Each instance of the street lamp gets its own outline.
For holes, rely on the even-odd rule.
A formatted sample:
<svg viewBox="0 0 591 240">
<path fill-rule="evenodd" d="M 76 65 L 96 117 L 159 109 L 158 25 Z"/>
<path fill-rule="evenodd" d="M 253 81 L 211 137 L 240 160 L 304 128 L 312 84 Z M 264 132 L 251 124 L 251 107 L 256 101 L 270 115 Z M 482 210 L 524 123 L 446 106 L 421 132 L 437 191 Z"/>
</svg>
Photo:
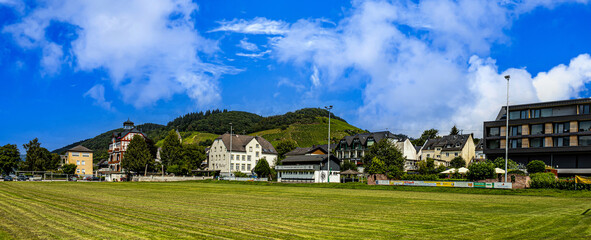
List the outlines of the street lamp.
<svg viewBox="0 0 591 240">
<path fill-rule="evenodd" d="M 509 133 L 509 85 L 510 75 L 506 75 L 505 78 L 507 81 L 507 94 L 506 113 L 506 137 L 505 156 L 505 182 L 507 182 L 507 169 L 508 157 L 509 137 L 508 139 Z"/>
<path fill-rule="evenodd" d="M 331 155 L 330 148 L 330 112 L 333 107 L 332 105 L 329 106 L 324 108 L 328 110 L 328 115 L 329 119 L 328 124 L 328 147 L 327 145 L 328 153 L 327 151 L 328 157 L 328 166 L 327 164 L 328 174 L 327 183 L 331 182 L 330 181 L 331 172 L 330 171 L 330 153 Z"/>
<path fill-rule="evenodd" d="M 228 166 L 227 164 L 228 170 L 228 177 L 231 177 L 231 170 L 230 168 L 231 164 L 232 148 L 233 126 L 231 122 L 230 124 L 231 128 L 230 137 L 230 145 L 229 149 Z"/>
</svg>

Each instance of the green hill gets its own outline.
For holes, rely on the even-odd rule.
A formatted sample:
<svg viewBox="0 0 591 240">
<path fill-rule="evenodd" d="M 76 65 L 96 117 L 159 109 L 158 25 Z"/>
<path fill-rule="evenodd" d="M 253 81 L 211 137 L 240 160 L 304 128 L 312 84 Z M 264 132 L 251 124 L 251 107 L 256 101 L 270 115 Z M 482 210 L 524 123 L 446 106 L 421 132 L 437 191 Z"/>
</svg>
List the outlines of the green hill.
<svg viewBox="0 0 591 240">
<path fill-rule="evenodd" d="M 248 135 L 257 135 L 266 139 L 275 145 L 280 141 L 286 139 L 293 140 L 301 147 L 308 147 L 314 145 L 327 144 L 328 124 L 328 117 L 316 117 L 314 122 L 305 124 L 299 123 L 292 124 L 284 128 L 278 128 L 261 131 L 250 134 Z M 335 119 L 331 119 L 331 134 L 332 144 L 344 137 L 365 131 L 340 120 Z"/>
<path fill-rule="evenodd" d="M 178 117 L 171 121 L 166 126 L 150 123 L 143 124 L 137 126 L 159 147 L 169 130 L 178 130 L 185 144 L 196 144 L 209 140 L 213 140 L 221 134 L 229 132 L 231 123 L 236 134 L 245 134 L 262 136 L 273 144 L 285 139 L 291 139 L 297 142 L 300 147 L 310 146 L 316 144 L 326 144 L 327 132 L 328 111 L 320 108 L 306 108 L 284 114 L 266 117 L 251 113 L 240 111 L 214 110 L 210 111 L 191 113 Z M 109 157 L 107 152 L 113 132 L 119 132 L 123 130 L 119 128 L 105 132 L 93 138 L 76 142 L 53 151 L 60 154 L 77 145 L 81 145 L 94 150 L 94 162 Z M 345 120 L 331 113 L 331 138 L 335 141 L 345 136 L 364 131 L 348 124 Z"/>
</svg>

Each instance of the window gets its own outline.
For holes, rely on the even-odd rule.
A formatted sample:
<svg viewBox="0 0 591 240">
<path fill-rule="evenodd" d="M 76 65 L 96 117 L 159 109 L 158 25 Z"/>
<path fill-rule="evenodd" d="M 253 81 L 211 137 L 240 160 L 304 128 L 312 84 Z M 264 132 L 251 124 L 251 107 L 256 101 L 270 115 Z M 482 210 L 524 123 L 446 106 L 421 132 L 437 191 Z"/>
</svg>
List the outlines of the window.
<svg viewBox="0 0 591 240">
<path fill-rule="evenodd" d="M 251 147 L 249 147 L 249 152 L 252 152 L 253 150 L 253 148 Z"/>
<path fill-rule="evenodd" d="M 567 122 L 563 123 L 554 123 L 553 126 L 553 133 L 567 133 L 569 132 L 569 128 L 570 124 Z"/>
<path fill-rule="evenodd" d="M 251 161 L 251 155 L 248 155 L 248 159 L 246 160 Z"/>
<path fill-rule="evenodd" d="M 493 128 L 488 128 L 488 134 L 489 138 L 491 136 L 500 136 L 500 131 L 499 127 L 491 127 Z"/>
<path fill-rule="evenodd" d="M 579 136 L 578 139 L 578 145 L 581 146 L 591 146 L 591 136 Z"/>
<path fill-rule="evenodd" d="M 437 155 L 437 158 L 441 158 L 441 155 Z"/>
<path fill-rule="evenodd" d="M 557 137 L 553 139 L 553 141 L 554 147 L 558 147 L 569 146 L 569 137 Z"/>
<path fill-rule="evenodd" d="M 544 138 L 531 138 L 530 141 L 530 147 L 544 147 L 545 142 Z"/>
<path fill-rule="evenodd" d="M 522 133 L 522 126 L 510 126 L 510 136 L 520 136 Z"/>
<path fill-rule="evenodd" d="M 234 160 L 234 156 L 233 153 L 230 157 L 231 160 Z"/>
<path fill-rule="evenodd" d="M 430 156 L 430 154 L 427 154 L 427 158 L 431 157 Z"/>
<path fill-rule="evenodd" d="M 76 162 L 76 165 L 80 165 L 80 161 L 78 159 Z"/>
<path fill-rule="evenodd" d="M 79 174 L 80 173 L 80 169 L 77 169 L 76 172 L 77 173 Z"/>
<path fill-rule="evenodd" d="M 257 157 L 259 157 L 260 152 L 256 152 L 255 155 Z"/>
<path fill-rule="evenodd" d="M 437 151 L 441 151 L 441 148 L 436 148 Z"/>
<path fill-rule="evenodd" d="M 82 169 L 82 173 L 85 174 L 85 169 Z"/>
<path fill-rule="evenodd" d="M 455 154 L 456 158 L 458 155 L 457 151 Z"/>
<path fill-rule="evenodd" d="M 519 119 L 527 119 L 528 117 L 528 111 L 526 110 L 522 110 L 520 111 L 510 111 L 509 118 L 510 120 Z"/>
<path fill-rule="evenodd" d="M 532 109 L 531 112 L 531 118 L 540 118 L 540 111 L 541 113 L 540 109 Z"/>
<path fill-rule="evenodd" d="M 546 109 L 541 109 L 541 117 L 551 117 L 553 114 L 553 112 L 551 108 L 544 108 Z"/>
<path fill-rule="evenodd" d="M 73 157 L 77 157 L 81 155 L 80 154 L 76 152 L 73 152 L 72 155 Z"/>
<path fill-rule="evenodd" d="M 230 166 L 231 170 L 234 170 L 234 164 L 232 162 Z"/>
<path fill-rule="evenodd" d="M 589 114 L 590 112 L 590 105 L 580 105 L 579 108 L 579 114 L 583 115 L 584 114 Z"/>
<path fill-rule="evenodd" d="M 247 170 L 251 170 L 251 164 L 247 164 Z"/>
<path fill-rule="evenodd" d="M 520 139 L 513 139 L 509 140 L 509 147 L 512 148 L 521 148 L 522 146 L 522 140 Z"/>
<path fill-rule="evenodd" d="M 84 166 L 85 165 L 85 161 L 82 161 L 81 164 L 82 165 Z"/>
<path fill-rule="evenodd" d="M 446 153 L 446 157 L 449 157 L 449 153 Z"/>
<path fill-rule="evenodd" d="M 261 146 L 258 144 L 256 144 L 256 148 L 259 148 Z"/>
<path fill-rule="evenodd" d="M 242 161 L 245 161 L 245 155 L 242 155 Z"/>
<path fill-rule="evenodd" d="M 241 166 L 243 171 L 244 171 L 246 166 L 245 165 L 247 164 L 242 164 Z"/>
<path fill-rule="evenodd" d="M 579 130 L 577 131 L 582 132 L 587 131 L 591 131 L 591 121 L 580 121 L 579 124 Z"/>
<path fill-rule="evenodd" d="M 90 154 L 86 153 L 83 153 L 82 156 L 85 157 L 90 157 Z"/>
<path fill-rule="evenodd" d="M 529 133 L 532 135 L 540 134 L 544 134 L 544 125 L 542 124 L 533 124 L 535 125 L 530 125 L 531 132 Z"/>
<path fill-rule="evenodd" d="M 488 149 L 499 149 L 500 147 L 500 140 L 487 140 L 486 143 Z"/>
</svg>

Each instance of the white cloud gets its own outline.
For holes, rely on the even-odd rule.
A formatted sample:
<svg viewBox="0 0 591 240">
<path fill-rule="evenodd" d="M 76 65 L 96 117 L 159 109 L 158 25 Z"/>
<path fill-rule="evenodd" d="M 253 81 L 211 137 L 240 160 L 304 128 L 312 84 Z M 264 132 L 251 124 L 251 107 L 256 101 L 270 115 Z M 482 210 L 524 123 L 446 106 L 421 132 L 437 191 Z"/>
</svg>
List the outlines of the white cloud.
<svg viewBox="0 0 591 240">
<path fill-rule="evenodd" d="M 250 51 L 259 51 L 259 49 L 256 44 L 247 41 L 249 40 L 245 38 L 239 41 L 241 42 L 237 45 L 237 46 L 245 50 Z"/>
<path fill-rule="evenodd" d="M 454 1 L 393 2 L 373 1 L 353 2 L 354 9 L 334 27 L 328 27 L 319 20 L 300 20 L 290 25 L 281 38 L 275 39 L 272 44 L 275 59 L 281 62 L 294 64 L 303 69 L 309 69 L 312 82 L 312 91 L 327 88 L 335 92 L 345 88 L 363 86 L 363 106 L 358 109 L 358 122 L 366 129 L 396 129 L 416 137 L 425 129 L 437 128 L 445 132 L 455 124 L 460 128 L 480 135 L 483 121 L 492 119 L 503 104 L 504 96 L 503 74 L 511 74 L 515 102 L 532 102 L 554 98 L 576 97 L 582 86 L 580 77 L 585 75 L 586 65 L 574 60 L 569 67 L 558 67 L 548 72 L 552 81 L 545 81 L 544 73 L 533 79 L 525 69 L 510 69 L 499 75 L 492 59 L 477 57 L 488 55 L 493 43 L 504 43 L 510 39 L 504 34 L 504 30 L 511 27 L 512 21 L 527 9 L 555 6 L 546 1 L 539 4 L 467 0 Z M 550 97 L 542 97 L 547 91 L 549 83 L 564 84 L 557 94 L 547 93 Z M 320 74 L 323 81 L 315 81 Z M 351 71 L 358 73 L 352 76 Z"/>
<path fill-rule="evenodd" d="M 277 84 L 277 87 L 285 86 L 293 88 L 297 90 L 297 91 L 301 91 L 306 87 L 302 84 L 300 84 L 296 83 L 296 82 L 284 77 L 283 77 L 281 78 L 280 78 Z"/>
<path fill-rule="evenodd" d="M 41 61 L 41 65 L 43 68 L 45 73 L 52 75 L 58 73 L 60 70 L 63 59 L 63 52 L 62 47 L 54 43 L 47 43 L 43 48 L 43 55 Z"/>
<path fill-rule="evenodd" d="M 256 53 L 236 53 L 237 57 L 238 56 L 253 58 L 259 58 L 263 57 L 268 54 L 271 53 L 271 50 L 267 50 L 262 52 Z"/>
<path fill-rule="evenodd" d="M 533 80 L 533 84 L 537 90 L 537 96 L 542 101 L 548 101 L 566 99 L 572 97 L 579 97 L 579 93 L 584 90 L 584 84 L 589 82 L 591 79 L 591 59 L 589 54 L 583 54 L 571 60 L 569 65 L 567 66 L 561 64 L 555 67 L 546 73 L 546 72 L 539 73 Z"/>
<path fill-rule="evenodd" d="M 318 68 L 315 66 L 313 66 L 313 72 L 311 76 L 310 75 L 310 79 L 312 82 L 313 86 L 317 87 L 318 86 L 320 85 L 320 81 Z"/>
<path fill-rule="evenodd" d="M 75 61 L 74 65 L 78 70 L 89 71 L 102 68 L 108 72 L 113 88 L 121 92 L 123 100 L 138 107 L 150 105 L 161 99 L 168 99 L 177 94 L 186 94 L 201 105 L 219 101 L 220 96 L 217 90 L 217 80 L 221 74 L 231 74 L 239 71 L 230 67 L 203 62 L 196 54 L 201 53 L 210 54 L 218 50 L 217 42 L 203 38 L 195 29 L 191 15 L 198 9 L 197 5 L 188 0 L 177 0 L 155 1 L 148 4 L 141 0 L 125 1 L 107 0 L 109 1 L 50 1 L 24 16 L 22 22 L 5 27 L 3 31 L 11 34 L 20 45 L 26 48 L 42 48 L 43 52 L 42 64 L 55 70 L 60 58 L 57 44 L 45 39 L 46 28 L 51 21 L 65 22 L 78 27 L 78 38 L 72 41 L 70 53 Z"/>
<path fill-rule="evenodd" d="M 95 100 L 95 105 L 99 106 L 107 110 L 111 110 L 111 104 L 112 102 L 106 100 L 104 95 L 105 91 L 104 86 L 100 84 L 97 84 L 87 91 L 84 95 L 84 97 L 89 97 Z"/>
<path fill-rule="evenodd" d="M 220 27 L 213 30 L 211 32 L 223 31 L 250 34 L 257 34 L 278 35 L 285 34 L 289 26 L 288 24 L 282 21 L 270 20 L 263 17 L 258 17 L 251 20 L 236 19 L 229 21 L 219 21 Z"/>
</svg>

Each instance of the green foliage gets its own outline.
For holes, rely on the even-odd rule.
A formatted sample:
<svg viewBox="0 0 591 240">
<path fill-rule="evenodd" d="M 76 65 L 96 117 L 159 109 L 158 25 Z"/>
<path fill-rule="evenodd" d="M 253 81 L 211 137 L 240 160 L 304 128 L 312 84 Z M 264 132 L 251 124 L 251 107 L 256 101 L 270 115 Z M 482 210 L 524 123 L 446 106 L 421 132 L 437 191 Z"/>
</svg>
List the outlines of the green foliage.
<svg viewBox="0 0 591 240">
<path fill-rule="evenodd" d="M 460 133 L 457 127 L 455 125 L 451 128 L 449 136 L 450 135 L 459 135 Z"/>
<path fill-rule="evenodd" d="M 538 173 L 530 173 L 530 188 L 553 188 L 555 183 L 557 182 L 555 175 L 552 173 L 536 172 Z"/>
<path fill-rule="evenodd" d="M 424 181 L 432 181 L 439 180 L 439 176 L 436 174 L 403 174 L 400 179 L 403 180 Z"/>
<path fill-rule="evenodd" d="M 59 165 L 59 155 L 56 156 L 51 154 L 48 150 L 40 146 L 41 144 L 39 143 L 37 137 L 28 143 L 23 145 L 23 147 L 26 151 L 26 157 L 25 161 L 23 165 L 24 170 L 33 171 L 43 171 L 56 170 Z"/>
<path fill-rule="evenodd" d="M 285 158 L 285 154 L 297 148 L 298 147 L 296 142 L 292 140 L 287 139 L 281 141 L 275 145 L 275 148 L 278 153 L 278 160 L 282 160 Z"/>
<path fill-rule="evenodd" d="M 13 169 L 17 168 L 20 161 L 20 153 L 17 147 L 17 145 L 13 144 L 7 144 L 1 147 L 0 148 L 0 173 L 7 175 L 14 171 L 13 170 Z"/>
<path fill-rule="evenodd" d="M 436 129 L 428 129 L 430 130 L 426 130 L 422 133 L 421 137 L 412 141 L 412 144 L 418 146 L 422 146 L 428 139 L 437 138 L 438 136 L 438 130 Z"/>
<path fill-rule="evenodd" d="M 75 174 L 77 167 L 77 165 L 75 164 L 66 164 L 62 166 L 62 171 L 64 174 L 68 174 L 71 175 Z"/>
<path fill-rule="evenodd" d="M 160 157 L 163 164 L 165 168 L 171 165 L 178 165 L 181 160 L 182 152 L 182 147 L 178 136 L 175 130 L 169 130 L 168 134 L 164 140 L 160 153 Z"/>
<path fill-rule="evenodd" d="M 545 168 L 546 164 L 543 161 L 539 160 L 533 160 L 527 164 L 527 170 L 529 174 L 537 173 L 546 171 L 545 170 Z"/>
<path fill-rule="evenodd" d="M 453 159 L 452 160 L 450 163 L 450 167 L 455 168 L 459 168 L 467 166 L 465 161 L 462 157 L 458 156 Z"/>
<path fill-rule="evenodd" d="M 387 168 L 384 162 L 377 157 L 374 157 L 372 161 L 370 163 L 367 169 L 367 173 L 372 174 L 382 174 L 386 173 Z"/>
<path fill-rule="evenodd" d="M 383 139 L 368 148 L 365 154 L 362 158 L 364 165 L 371 165 L 371 161 L 376 158 L 382 160 L 386 167 L 386 171 L 396 173 L 402 172 L 404 164 L 405 159 L 402 153 L 387 139 Z"/>
<path fill-rule="evenodd" d="M 505 169 L 505 159 L 501 157 L 497 157 L 493 162 L 496 168 Z M 507 169 L 510 170 L 514 170 L 518 169 L 518 164 L 512 160 L 510 159 L 508 159 L 507 164 Z"/>
<path fill-rule="evenodd" d="M 428 158 L 418 163 L 418 169 L 417 171 L 421 174 L 426 175 L 433 174 L 437 174 L 443 171 L 445 171 L 445 166 L 441 165 L 436 166 L 435 161 L 433 158 Z"/>
<path fill-rule="evenodd" d="M 171 173 L 175 175 L 182 175 L 183 173 L 183 169 L 181 168 L 182 167 L 176 164 L 175 164 L 168 166 L 167 170 L 169 174 L 170 173 Z"/>
<path fill-rule="evenodd" d="M 198 170 L 202 163 L 206 158 L 205 148 L 203 146 L 199 146 L 195 144 L 187 144 L 182 146 L 182 153 L 181 160 L 182 158 L 181 164 L 185 170 L 187 174 L 192 172 L 192 170 Z"/>
<path fill-rule="evenodd" d="M 136 173 L 145 172 L 146 165 L 148 169 L 152 169 L 155 163 L 154 159 L 151 154 L 147 143 L 144 138 L 139 135 L 134 135 L 128 146 L 126 153 L 125 153 L 121 164 L 125 171 L 129 173 L 131 171 Z"/>
<path fill-rule="evenodd" d="M 265 157 L 262 157 L 257 163 L 254 169 L 253 170 L 257 175 L 257 176 L 261 178 L 268 177 L 271 173 L 271 169 Z"/>
<path fill-rule="evenodd" d="M 352 170 L 358 171 L 357 164 L 356 166 L 355 162 L 348 160 L 343 160 L 341 164 L 341 171 Z"/>
<path fill-rule="evenodd" d="M 245 173 L 238 171 L 234 171 L 236 172 L 233 172 L 234 177 L 247 177 L 249 176 Z"/>
<path fill-rule="evenodd" d="M 473 163 L 468 167 L 469 171 L 467 174 L 467 178 L 472 181 L 487 179 L 490 179 L 495 177 L 495 169 L 494 164 L 491 163 L 487 161 L 482 161 L 484 162 L 479 162 Z"/>
</svg>

